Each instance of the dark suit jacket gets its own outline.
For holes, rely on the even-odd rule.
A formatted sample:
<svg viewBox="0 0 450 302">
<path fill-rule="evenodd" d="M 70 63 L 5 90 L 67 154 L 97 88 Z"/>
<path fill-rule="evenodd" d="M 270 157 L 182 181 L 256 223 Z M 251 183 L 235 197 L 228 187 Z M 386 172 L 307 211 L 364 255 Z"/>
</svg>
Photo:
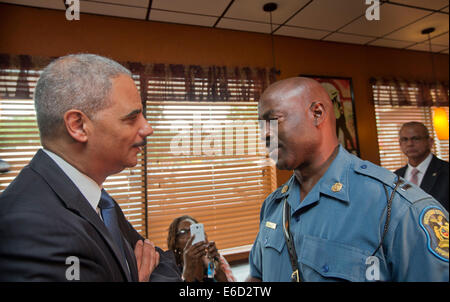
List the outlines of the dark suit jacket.
<svg viewBox="0 0 450 302">
<path fill-rule="evenodd" d="M 449 163 L 439 159 L 434 155 L 425 174 L 421 183 L 420 188 L 432 196 L 443 205 L 446 210 L 449 211 Z M 404 177 L 407 167 L 407 165 L 395 171 L 396 174 L 402 177 Z"/>
<path fill-rule="evenodd" d="M 138 281 L 136 260 L 132 248 L 141 237 L 126 220 L 119 206 L 116 206 L 120 227 L 125 239 L 127 260 L 132 277 L 127 277 L 127 263 L 121 258 L 118 250 L 101 219 L 81 193 L 67 176 L 45 152 L 39 150 L 31 161 L 0 196 L 0 281 L 66 281 L 66 271 L 72 263 L 66 264 L 67 257 L 76 256 L 80 261 L 80 281 Z"/>
</svg>

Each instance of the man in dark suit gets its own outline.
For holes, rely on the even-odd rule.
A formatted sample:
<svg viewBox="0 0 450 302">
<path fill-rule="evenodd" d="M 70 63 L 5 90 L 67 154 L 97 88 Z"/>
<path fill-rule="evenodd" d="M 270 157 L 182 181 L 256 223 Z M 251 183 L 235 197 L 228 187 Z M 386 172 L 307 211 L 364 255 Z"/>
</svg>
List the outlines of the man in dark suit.
<svg viewBox="0 0 450 302">
<path fill-rule="evenodd" d="M 35 94 L 35 106 L 43 150 L 38 151 L 30 162 L 0 196 L 0 281 L 148 281 L 151 273 L 159 263 L 159 254 L 151 242 L 141 237 L 128 222 L 117 204 L 101 187 L 107 177 L 137 163 L 137 156 L 145 142 L 145 138 L 154 131 L 143 116 L 141 98 L 128 70 L 116 62 L 96 55 L 82 54 L 59 58 L 45 68 L 37 84 Z"/>
<path fill-rule="evenodd" d="M 443 205 L 448 212 L 449 208 L 449 163 L 445 161 L 441 160 L 431 153 L 431 149 L 433 144 L 433 138 L 430 137 L 428 130 L 425 125 L 419 122 L 409 122 L 402 125 L 399 134 L 399 139 L 401 150 L 408 158 L 408 164 L 394 172 L 404 178 L 417 185 L 426 192 L 431 195 Z"/>
</svg>

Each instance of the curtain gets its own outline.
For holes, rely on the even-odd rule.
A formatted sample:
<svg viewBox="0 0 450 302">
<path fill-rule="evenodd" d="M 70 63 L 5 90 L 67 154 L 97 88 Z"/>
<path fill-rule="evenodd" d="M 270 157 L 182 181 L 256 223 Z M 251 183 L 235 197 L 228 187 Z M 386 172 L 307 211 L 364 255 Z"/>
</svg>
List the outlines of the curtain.
<svg viewBox="0 0 450 302">
<path fill-rule="evenodd" d="M 406 106 L 427 107 L 437 106 L 438 107 L 449 106 L 449 84 L 445 82 L 437 82 L 433 83 L 421 80 L 415 81 L 392 78 L 371 78 L 370 83 L 372 87 L 378 87 L 378 89 L 373 89 L 372 101 L 376 105 Z"/>
<path fill-rule="evenodd" d="M 149 98 L 159 101 L 168 100 L 173 101 L 238 102 L 258 101 L 261 94 L 269 84 L 275 81 L 275 72 L 269 68 L 251 67 L 205 66 L 195 65 L 167 64 L 146 64 L 128 61 L 120 63 L 129 69 L 134 75 L 138 75 L 141 89 L 141 95 L 143 102 Z M 42 57 L 36 56 L 0 54 L 0 69 L 4 80 L 0 85 L 0 93 L 3 98 L 32 98 L 34 90 L 28 77 L 30 71 L 34 74 L 47 66 L 55 57 Z M 158 87 L 156 95 L 146 84 L 150 83 Z"/>
</svg>

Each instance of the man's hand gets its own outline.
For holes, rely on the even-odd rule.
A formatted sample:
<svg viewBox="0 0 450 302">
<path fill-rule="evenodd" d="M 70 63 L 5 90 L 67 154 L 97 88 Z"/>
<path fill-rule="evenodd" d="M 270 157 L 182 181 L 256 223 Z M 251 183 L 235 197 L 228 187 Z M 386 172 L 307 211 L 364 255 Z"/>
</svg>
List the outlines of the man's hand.
<svg viewBox="0 0 450 302">
<path fill-rule="evenodd" d="M 145 241 L 139 240 L 136 244 L 134 251 L 136 257 L 138 270 L 139 280 L 141 282 L 148 282 L 151 274 L 158 264 L 159 264 L 160 256 L 158 252 L 156 252 L 154 244 L 147 239 Z"/>
</svg>

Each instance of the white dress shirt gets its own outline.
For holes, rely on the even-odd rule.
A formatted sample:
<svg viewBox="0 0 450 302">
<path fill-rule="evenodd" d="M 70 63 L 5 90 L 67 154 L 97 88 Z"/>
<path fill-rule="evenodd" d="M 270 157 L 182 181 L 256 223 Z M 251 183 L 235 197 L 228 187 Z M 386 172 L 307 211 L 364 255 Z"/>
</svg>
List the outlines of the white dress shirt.
<svg viewBox="0 0 450 302">
<path fill-rule="evenodd" d="M 101 217 L 100 213 L 100 209 L 98 208 L 98 204 L 100 200 L 101 194 L 101 189 L 96 182 L 89 177 L 82 173 L 63 159 L 54 153 L 48 150 L 44 149 L 43 150 L 49 157 L 53 159 L 56 163 L 63 171 L 75 185 L 93 208 Z"/>
<path fill-rule="evenodd" d="M 424 176 L 432 159 L 433 156 L 431 152 L 418 166 L 414 167 L 412 166 L 408 163 L 407 169 L 406 169 L 404 178 L 410 181 L 411 179 L 412 173 L 411 173 L 414 168 L 418 170 L 419 171 L 417 175 L 418 179 L 418 186 L 420 186 Z"/>
</svg>

